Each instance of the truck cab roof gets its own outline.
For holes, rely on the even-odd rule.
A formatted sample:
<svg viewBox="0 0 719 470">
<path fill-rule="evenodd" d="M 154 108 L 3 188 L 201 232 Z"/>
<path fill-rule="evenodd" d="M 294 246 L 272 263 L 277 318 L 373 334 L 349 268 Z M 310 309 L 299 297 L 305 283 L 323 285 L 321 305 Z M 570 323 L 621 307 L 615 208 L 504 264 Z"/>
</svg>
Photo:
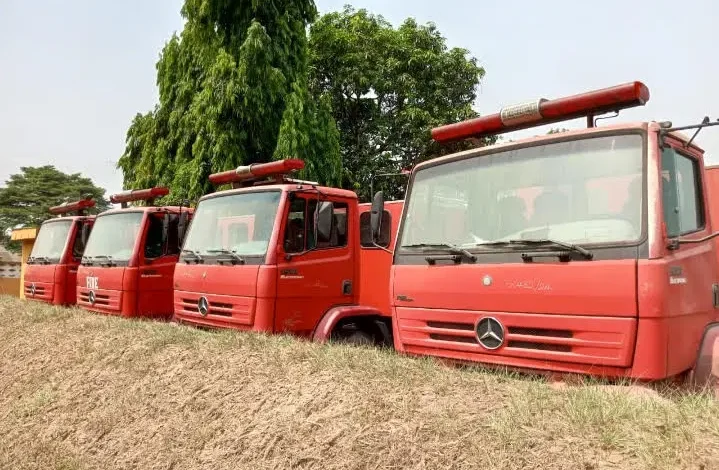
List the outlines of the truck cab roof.
<svg viewBox="0 0 719 470">
<path fill-rule="evenodd" d="M 152 213 L 161 212 L 178 212 L 187 210 L 191 210 L 191 208 L 184 206 L 132 206 L 125 208 L 120 208 L 108 209 L 97 216 L 102 216 L 121 213 L 134 212 L 148 212 Z"/>
<path fill-rule="evenodd" d="M 650 131 L 657 132 L 661 130 L 660 122 L 655 121 L 640 121 L 636 122 L 625 122 L 598 127 L 584 128 L 556 133 L 533 136 L 511 141 L 500 142 L 493 145 L 459 152 L 425 161 L 416 165 L 415 171 L 471 156 L 487 155 L 516 147 L 524 147 L 559 141 L 623 131 Z M 669 131 L 667 135 L 684 143 L 689 142 L 689 137 L 685 134 L 678 131 Z M 703 149 L 694 143 L 690 146 L 696 151 L 704 153 Z"/>
<path fill-rule="evenodd" d="M 203 196 L 200 201 L 222 196 L 261 191 L 279 191 L 283 192 L 300 191 L 312 192 L 318 190 L 324 195 L 335 197 L 340 197 L 348 199 L 357 199 L 357 195 L 352 191 L 330 187 L 313 185 L 308 183 L 296 183 L 275 184 L 260 184 L 253 186 L 223 190 Z"/>
</svg>

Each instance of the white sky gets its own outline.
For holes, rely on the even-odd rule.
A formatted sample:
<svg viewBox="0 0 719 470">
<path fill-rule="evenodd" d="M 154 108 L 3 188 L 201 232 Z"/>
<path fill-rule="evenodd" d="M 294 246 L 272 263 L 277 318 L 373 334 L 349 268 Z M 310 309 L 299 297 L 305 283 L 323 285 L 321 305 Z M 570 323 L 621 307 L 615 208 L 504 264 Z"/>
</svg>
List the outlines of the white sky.
<svg viewBox="0 0 719 470">
<path fill-rule="evenodd" d="M 473 1 L 449 0 L 358 0 L 353 5 L 382 15 L 396 25 L 409 16 L 421 23 L 433 21 L 452 46 L 467 47 L 486 69 L 476 108 L 483 114 L 495 113 L 504 105 L 542 97 L 549 99 L 634 80 L 646 82 L 653 96 L 645 107 L 624 111 L 616 120 L 671 120 L 677 125 L 698 123 L 705 114 L 719 119 L 719 64 L 715 26 L 719 18 L 719 2 L 710 0 L 688 0 L 681 3 L 665 0 L 605 0 L 601 2 L 570 0 L 495 0 Z M 81 172 L 112 193 L 122 190 L 122 175 L 114 166 L 123 151 L 126 131 L 134 114 L 152 109 L 157 99 L 155 63 L 167 38 L 182 27 L 181 0 L 127 0 L 120 2 L 89 0 L 0 0 L 0 185 L 21 166 L 52 164 L 65 172 Z M 719 164 L 719 128 L 703 130 L 696 141 L 707 150 L 707 162 Z M 346 0 L 318 0 L 318 8 L 323 12 L 341 9 Z M 511 138 L 547 132 L 544 128 L 507 135 Z M 559 125 L 572 128 L 584 126 L 583 119 Z"/>
</svg>

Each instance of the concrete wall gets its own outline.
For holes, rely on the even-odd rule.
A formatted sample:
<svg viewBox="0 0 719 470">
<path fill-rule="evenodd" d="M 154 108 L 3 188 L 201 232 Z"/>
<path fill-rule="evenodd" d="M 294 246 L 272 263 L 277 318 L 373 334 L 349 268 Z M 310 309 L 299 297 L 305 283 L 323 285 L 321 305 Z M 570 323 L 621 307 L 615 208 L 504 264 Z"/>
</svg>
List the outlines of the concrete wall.
<svg viewBox="0 0 719 470">
<path fill-rule="evenodd" d="M 18 297 L 20 295 L 21 285 L 20 277 L 21 275 L 21 264 L 17 262 L 6 262 L 0 261 L 0 295 L 10 295 Z"/>
</svg>

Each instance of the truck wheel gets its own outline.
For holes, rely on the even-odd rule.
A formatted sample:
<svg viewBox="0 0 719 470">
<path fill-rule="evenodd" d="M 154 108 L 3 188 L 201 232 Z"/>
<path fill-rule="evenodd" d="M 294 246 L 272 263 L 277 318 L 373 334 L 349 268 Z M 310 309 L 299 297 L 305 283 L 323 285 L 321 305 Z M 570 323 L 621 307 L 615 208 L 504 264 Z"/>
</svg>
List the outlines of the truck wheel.
<svg viewBox="0 0 719 470">
<path fill-rule="evenodd" d="M 375 343 L 374 338 L 369 334 L 363 331 L 355 331 L 349 334 L 343 335 L 338 338 L 338 342 L 357 346 L 373 346 Z"/>
<path fill-rule="evenodd" d="M 697 361 L 694 369 L 690 375 L 690 382 L 693 386 L 715 394 L 719 400 L 719 324 L 708 331 L 702 343 Z"/>
</svg>

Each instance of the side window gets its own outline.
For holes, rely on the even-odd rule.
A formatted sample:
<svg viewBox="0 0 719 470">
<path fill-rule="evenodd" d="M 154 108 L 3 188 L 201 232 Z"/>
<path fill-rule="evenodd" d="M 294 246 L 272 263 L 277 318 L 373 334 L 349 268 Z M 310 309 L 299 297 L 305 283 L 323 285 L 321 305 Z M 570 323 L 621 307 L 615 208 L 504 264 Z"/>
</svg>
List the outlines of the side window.
<svg viewBox="0 0 719 470">
<path fill-rule="evenodd" d="M 698 162 L 677 152 L 671 148 L 665 148 L 662 153 L 662 194 L 664 218 L 666 224 L 668 236 L 673 237 L 697 231 L 704 227 L 704 211 Z"/>
<path fill-rule="evenodd" d="M 333 221 L 329 239 L 316 241 L 314 232 L 317 207 L 317 199 L 307 200 L 303 198 L 298 198 L 291 202 L 284 237 L 284 248 L 286 253 L 297 253 L 316 248 L 321 249 L 347 246 L 347 226 L 348 206 L 344 203 L 333 202 Z"/>
<path fill-rule="evenodd" d="M 162 239 L 163 225 L 161 217 L 152 216 L 148 218 L 149 222 L 145 245 L 145 258 L 150 259 L 160 257 L 163 252 L 163 241 Z"/>
<path fill-rule="evenodd" d="M 337 243 L 335 246 L 341 247 L 347 245 L 347 224 L 348 212 L 347 205 L 339 203 L 334 203 L 334 223 L 336 231 L 337 237 Z"/>
<path fill-rule="evenodd" d="M 286 224 L 284 242 L 284 249 L 286 253 L 298 253 L 304 251 L 305 245 L 305 215 L 307 203 L 306 199 L 298 198 L 291 202 L 289 210 L 288 217 Z"/>
<path fill-rule="evenodd" d="M 376 246 L 372 243 L 371 228 L 371 214 L 369 211 L 361 214 L 360 217 L 360 243 L 362 248 L 371 248 Z M 380 237 L 377 244 L 385 248 L 389 247 L 390 241 L 391 217 L 390 213 L 385 210 L 382 214 L 380 233 Z"/>
</svg>

